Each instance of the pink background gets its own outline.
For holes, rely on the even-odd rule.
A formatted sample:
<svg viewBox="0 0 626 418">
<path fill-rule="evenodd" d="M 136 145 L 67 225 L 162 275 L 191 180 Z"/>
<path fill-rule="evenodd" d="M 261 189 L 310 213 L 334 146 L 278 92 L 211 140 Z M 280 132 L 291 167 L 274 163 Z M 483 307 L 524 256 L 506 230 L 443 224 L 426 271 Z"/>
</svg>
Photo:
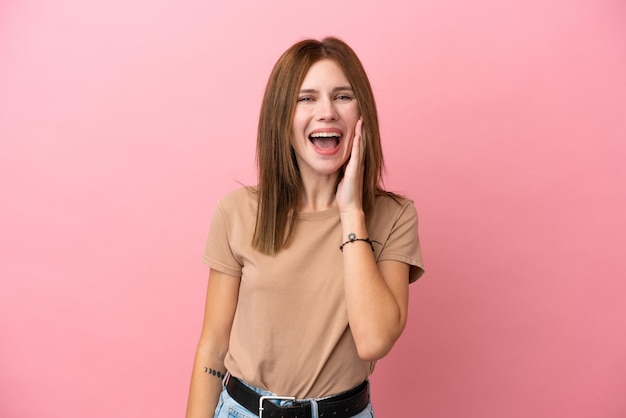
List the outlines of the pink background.
<svg viewBox="0 0 626 418">
<path fill-rule="evenodd" d="M 0 10 L 0 417 L 182 417 L 193 355 L 201 321 L 207 270 L 199 261 L 216 199 L 242 182 L 253 183 L 256 122 L 262 91 L 273 63 L 284 49 L 301 38 L 334 34 L 347 40 L 362 58 L 377 94 L 388 170 L 387 188 L 413 196 L 419 211 L 427 274 L 411 288 L 411 311 L 407 331 L 373 376 L 373 396 L 379 417 L 471 418 L 520 417 L 618 418 L 626 416 L 626 221 L 626 4 L 620 0 L 409 1 L 385 3 L 365 1 L 154 1 L 4 0 Z"/>
</svg>

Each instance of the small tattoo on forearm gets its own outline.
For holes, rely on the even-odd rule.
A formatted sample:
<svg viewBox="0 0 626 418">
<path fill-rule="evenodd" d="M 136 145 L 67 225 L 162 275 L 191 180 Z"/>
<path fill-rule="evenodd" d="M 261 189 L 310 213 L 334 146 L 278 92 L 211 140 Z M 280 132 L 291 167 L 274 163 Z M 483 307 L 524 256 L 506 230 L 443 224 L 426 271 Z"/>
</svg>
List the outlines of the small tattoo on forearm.
<svg viewBox="0 0 626 418">
<path fill-rule="evenodd" d="M 219 371 L 211 368 L 205 367 L 204 370 L 204 372 L 213 376 L 215 376 L 218 378 L 222 379 L 226 374 Z"/>
</svg>

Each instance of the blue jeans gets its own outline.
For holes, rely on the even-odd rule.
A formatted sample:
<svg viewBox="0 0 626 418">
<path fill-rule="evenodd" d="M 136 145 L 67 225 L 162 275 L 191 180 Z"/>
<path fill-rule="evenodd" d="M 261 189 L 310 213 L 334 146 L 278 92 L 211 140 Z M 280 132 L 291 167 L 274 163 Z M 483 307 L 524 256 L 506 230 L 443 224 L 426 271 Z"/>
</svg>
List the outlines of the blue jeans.
<svg viewBox="0 0 626 418">
<path fill-rule="evenodd" d="M 235 401 L 228 393 L 224 386 L 220 395 L 214 416 L 214 418 L 253 418 L 258 416 L 258 414 L 253 414 L 244 407 Z M 351 418 L 374 418 L 374 415 L 371 402 L 370 402 L 365 409 L 356 415 Z M 262 396 L 274 395 L 273 394 L 264 390 L 248 385 L 247 385 Z M 313 404 L 312 406 L 313 418 L 319 418 L 313 409 L 315 408 Z M 290 401 L 282 401 L 284 405 Z M 317 399 L 311 399 L 314 401 Z"/>
</svg>

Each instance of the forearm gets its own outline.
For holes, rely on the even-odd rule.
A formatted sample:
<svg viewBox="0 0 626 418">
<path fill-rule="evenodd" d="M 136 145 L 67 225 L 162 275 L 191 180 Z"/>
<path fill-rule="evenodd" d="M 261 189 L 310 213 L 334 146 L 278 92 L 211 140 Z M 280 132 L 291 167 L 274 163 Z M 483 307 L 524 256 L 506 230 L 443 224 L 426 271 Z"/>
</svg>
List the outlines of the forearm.
<svg viewBox="0 0 626 418">
<path fill-rule="evenodd" d="M 369 242 L 356 241 L 343 246 L 344 273 L 345 293 L 349 324 L 361 358 L 369 360 L 376 360 L 386 355 L 402 332 L 406 321 L 406 315 L 403 305 L 406 301 L 398 300 L 399 295 L 394 293 L 386 281 L 377 264 Z M 365 222 L 365 216 L 361 210 L 342 214 L 343 241 L 347 241 L 349 234 L 354 233 L 358 239 L 369 237 Z"/>
<path fill-rule="evenodd" d="M 212 418 L 214 414 L 222 387 L 222 379 L 211 373 L 209 369 L 219 371 L 221 375 L 225 370 L 223 362 L 223 356 L 217 355 L 212 355 L 209 350 L 199 345 L 196 354 L 192 374 L 187 407 L 186 418 Z"/>
<path fill-rule="evenodd" d="M 217 372 L 225 373 L 224 360 L 229 347 L 230 332 L 238 299 L 239 279 L 211 269 L 208 284 L 203 327 L 194 361 L 186 418 L 208 418 L 213 417 L 220 393 L 222 389 L 221 379 L 217 376 Z M 209 369 L 217 371 L 215 375 L 208 373 Z"/>
</svg>

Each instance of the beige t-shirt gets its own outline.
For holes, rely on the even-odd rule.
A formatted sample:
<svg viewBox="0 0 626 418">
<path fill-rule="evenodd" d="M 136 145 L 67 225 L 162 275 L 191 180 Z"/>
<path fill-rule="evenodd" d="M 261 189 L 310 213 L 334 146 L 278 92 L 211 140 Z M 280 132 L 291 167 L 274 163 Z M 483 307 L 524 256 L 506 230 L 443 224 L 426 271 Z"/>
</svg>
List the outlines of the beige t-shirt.
<svg viewBox="0 0 626 418">
<path fill-rule="evenodd" d="M 240 283 L 239 298 L 231 333 L 229 350 L 225 359 L 225 366 L 233 375 L 253 385 L 277 394 L 299 398 L 320 397 L 338 393 L 358 385 L 372 373 L 376 362 L 362 361 L 358 356 L 348 322 L 344 297 L 343 272 L 343 261 L 339 246 L 343 241 L 339 211 L 335 209 L 300 214 L 289 246 L 272 257 L 253 250 L 251 243 L 255 225 L 257 205 L 255 193 L 246 188 L 241 188 L 226 195 L 219 203 L 214 214 L 204 254 L 204 262 L 213 269 L 240 279 Z M 376 199 L 374 214 L 368 226 L 369 237 L 383 244 L 374 244 L 376 261 L 397 260 L 410 265 L 410 282 L 417 280 L 423 272 L 417 228 L 417 214 L 412 201 L 402 199 L 400 203 L 389 197 L 381 196 Z"/>
</svg>

